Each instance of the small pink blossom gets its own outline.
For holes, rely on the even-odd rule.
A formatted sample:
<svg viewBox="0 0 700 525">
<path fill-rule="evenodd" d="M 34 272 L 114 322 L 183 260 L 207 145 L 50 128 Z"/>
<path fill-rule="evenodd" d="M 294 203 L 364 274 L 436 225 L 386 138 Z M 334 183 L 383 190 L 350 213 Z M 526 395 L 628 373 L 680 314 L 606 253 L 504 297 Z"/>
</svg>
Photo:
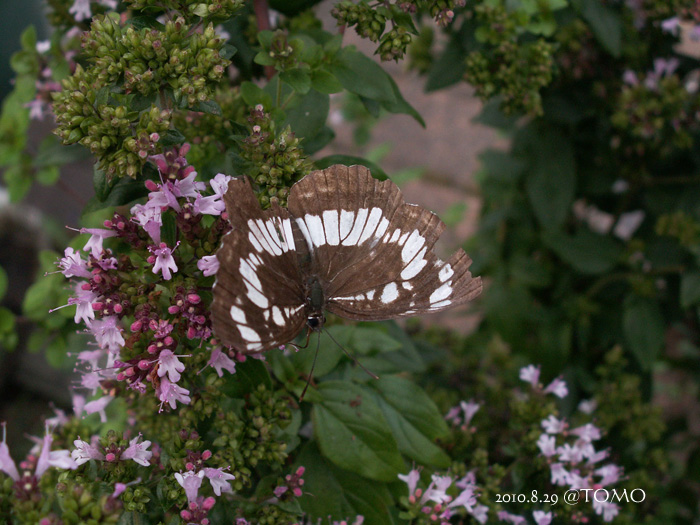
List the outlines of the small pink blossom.
<svg viewBox="0 0 700 525">
<path fill-rule="evenodd" d="M 107 421 L 105 410 L 106 406 L 114 399 L 112 396 L 104 396 L 96 400 L 89 402 L 85 405 L 85 412 L 89 415 L 95 413 L 99 413 L 100 415 L 101 422 L 104 423 Z"/>
<path fill-rule="evenodd" d="M 165 243 L 161 242 L 159 247 L 149 246 L 149 250 L 153 255 L 147 259 L 151 264 L 155 263 L 152 270 L 154 274 L 160 271 L 164 280 L 169 280 L 172 278 L 171 272 L 177 272 L 178 268 L 172 255 L 173 249 L 169 248 Z"/>
<path fill-rule="evenodd" d="M 161 381 L 157 391 L 158 396 L 161 402 L 161 411 L 164 404 L 168 404 L 174 410 L 178 401 L 183 404 L 189 404 L 191 400 L 189 396 L 189 390 L 188 390 L 170 382 L 165 376 Z"/>
<path fill-rule="evenodd" d="M 149 466 L 153 452 L 147 450 L 151 443 L 152 442 L 147 440 L 140 443 L 141 435 L 140 433 L 138 436 L 130 440 L 128 448 L 123 451 L 120 457 L 121 460 L 131 459 L 138 464 L 144 466 Z"/>
<path fill-rule="evenodd" d="M 533 388 L 537 388 L 540 374 L 540 368 L 532 364 L 525 367 L 521 368 L 519 374 L 519 378 L 523 381 L 530 383 Z"/>
<path fill-rule="evenodd" d="M 71 452 L 71 456 L 72 458 L 78 466 L 88 462 L 88 461 L 92 459 L 104 461 L 105 457 L 99 450 L 97 446 L 81 440 L 77 439 L 73 442 L 76 449 Z"/>
<path fill-rule="evenodd" d="M 174 476 L 178 482 L 185 490 L 186 495 L 189 502 L 195 501 L 204 476 L 205 474 L 203 470 L 196 473 L 189 471 L 182 473 L 175 473 Z"/>
<path fill-rule="evenodd" d="M 64 276 L 68 278 L 76 276 L 91 279 L 91 274 L 87 266 L 87 261 L 82 259 L 79 252 L 76 252 L 73 248 L 69 247 L 64 250 L 64 256 L 57 264 Z"/>
<path fill-rule="evenodd" d="M 208 478 L 216 496 L 220 496 L 222 492 L 229 493 L 234 492 L 228 480 L 236 479 L 232 474 L 226 472 L 221 468 L 203 468 L 204 476 Z"/>
<path fill-rule="evenodd" d="M 219 377 L 223 377 L 223 370 L 227 370 L 229 373 L 234 374 L 236 370 L 236 365 L 234 361 L 228 357 L 228 355 L 222 351 L 221 347 L 215 347 L 212 351 L 208 365 L 213 367 Z"/>
<path fill-rule="evenodd" d="M 160 352 L 158 359 L 159 364 L 158 373 L 157 371 L 159 377 L 163 377 L 167 372 L 170 382 L 175 383 L 179 381 L 181 377 L 181 372 L 185 371 L 185 366 L 171 350 L 167 349 Z"/>
<path fill-rule="evenodd" d="M 203 256 L 197 263 L 197 267 L 202 271 L 204 276 L 208 276 L 215 275 L 218 271 L 219 267 L 219 263 L 215 254 L 210 256 Z"/>
<path fill-rule="evenodd" d="M 551 393 L 560 398 L 565 398 L 568 394 L 568 389 L 566 384 L 563 380 L 559 379 L 554 379 L 544 390 L 544 394 Z"/>
</svg>

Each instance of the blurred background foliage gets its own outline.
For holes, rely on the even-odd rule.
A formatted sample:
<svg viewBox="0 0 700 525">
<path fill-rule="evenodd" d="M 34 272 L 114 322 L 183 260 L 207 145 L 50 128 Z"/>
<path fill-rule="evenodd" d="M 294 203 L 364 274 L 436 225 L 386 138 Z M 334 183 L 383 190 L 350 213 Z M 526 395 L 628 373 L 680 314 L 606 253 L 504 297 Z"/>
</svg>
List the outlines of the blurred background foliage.
<svg viewBox="0 0 700 525">
<path fill-rule="evenodd" d="M 700 6 L 691 0 L 498 0 L 373 2 L 345 1 L 329 3 L 337 23 L 373 41 L 380 60 L 402 60 L 421 75 L 429 93 L 466 81 L 486 103 L 477 121 L 495 128 L 511 142 L 509 148 L 483 152 L 477 180 L 483 205 L 477 233 L 464 248 L 474 258 L 473 273 L 486 279 L 477 330 L 466 337 L 413 326 L 409 329 L 429 367 L 419 381 L 444 410 L 468 395 L 489 399 L 491 441 L 482 445 L 493 458 L 505 445 L 498 438 L 499 422 L 507 426 L 509 409 L 498 396 L 520 365 L 539 362 L 548 378 L 563 373 L 575 396 L 563 410 L 571 411 L 579 399 L 597 398 L 601 407 L 599 416 L 630 472 L 647 468 L 639 477 L 656 489 L 653 508 L 632 510 L 628 522 L 692 522 L 698 518 L 700 447 L 697 414 L 700 379 L 700 63 L 681 43 L 697 36 Z M 250 174 L 261 189 L 261 204 L 285 196 L 284 187 L 310 170 L 339 162 L 368 164 L 376 177 L 387 176 L 375 162 L 344 156 L 313 157 L 335 138 L 328 122 L 331 94 L 344 92 L 343 113 L 358 142 L 371 140 L 373 123 L 387 113 L 405 113 L 421 119 L 380 66 L 322 29 L 309 0 L 269 3 L 283 15 L 277 32 L 265 31 L 250 2 L 241 15 L 222 22 L 237 53 L 224 56 L 233 63 L 228 90 L 213 87 L 222 77 L 210 76 L 211 86 L 174 84 L 166 94 L 175 110 L 162 122 L 144 117 L 156 104 L 144 78 L 132 81 L 141 94 L 128 99 L 110 88 L 126 81 L 119 71 L 107 79 L 98 75 L 109 67 L 83 72 L 88 83 L 103 82 L 102 103 L 127 107 L 125 135 L 104 143 L 105 129 L 82 120 L 59 119 L 59 135 L 65 143 L 88 145 L 99 162 L 92 176 L 96 189 L 83 225 L 100 224 L 100 209 L 131 203 L 144 194 L 128 177 L 147 169 L 140 154 L 186 141 L 193 145 L 189 158 L 206 180 L 219 171 Z M 0 164 L 11 201 L 20 201 L 32 185 L 60 183 L 61 166 L 86 156 L 82 145 L 62 146 L 53 134 L 44 139 L 37 154 L 28 151 L 29 103 L 47 94 L 48 84 L 75 75 L 62 54 L 78 44 L 53 38 L 49 53 L 38 53 L 36 31 L 23 32 L 20 51 L 12 59 L 14 86 L 6 95 L 0 120 Z M 0 338 L 3 353 L 17 346 L 16 319 L 35 324 L 27 347 L 45 350 L 52 363 L 59 365 L 74 345 L 75 329 L 70 312 L 49 316 L 44 305 L 66 304 L 62 278 L 39 279 L 25 296 L 23 308 L 0 308 Z M 50 1 L 53 25 L 89 30 L 87 22 L 74 20 L 61 0 Z M 56 253 L 42 253 L 37 276 L 52 271 Z M 274 108 L 269 116 L 246 117 L 256 104 Z M 18 40 L 11 31 L 3 33 L 3 54 Z M 251 146 L 252 126 L 260 126 L 265 137 Z M 509 485 L 514 491 L 526 485 L 512 471 Z M 145 138 L 156 131 L 168 139 L 155 145 Z M 280 141 L 299 153 L 278 155 Z M 22 24 L 10 15 L 2 21 L 17 30 Z M 138 23 L 156 26 L 153 18 L 145 15 Z M 59 102 L 67 113 L 72 101 L 62 98 Z M 8 279 L 0 271 L 0 296 Z M 665 410 L 661 415 L 649 409 L 650 403 Z M 51 67 L 51 79 L 41 77 L 45 67 Z M 134 0 L 121 7 L 144 8 Z"/>
</svg>

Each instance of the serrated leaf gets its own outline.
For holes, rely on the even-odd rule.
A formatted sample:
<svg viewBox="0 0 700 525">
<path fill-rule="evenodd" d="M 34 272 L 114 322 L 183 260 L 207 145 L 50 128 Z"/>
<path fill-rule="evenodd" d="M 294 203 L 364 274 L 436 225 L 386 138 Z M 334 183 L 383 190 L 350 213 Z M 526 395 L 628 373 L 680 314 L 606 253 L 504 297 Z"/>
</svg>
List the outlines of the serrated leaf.
<svg viewBox="0 0 700 525">
<path fill-rule="evenodd" d="M 366 159 L 360 157 L 338 154 L 333 154 L 314 161 L 315 166 L 319 169 L 323 169 L 335 164 L 340 164 L 348 166 L 357 165 L 361 165 L 369 168 L 372 175 L 375 179 L 381 180 L 385 180 L 389 178 L 385 172 L 376 164 Z"/>
<path fill-rule="evenodd" d="M 304 476 L 304 494 L 299 500 L 301 507 L 309 516 L 312 522 L 319 520 L 351 520 L 360 515 L 364 516 L 365 523 L 375 525 L 391 525 L 395 523 L 390 510 L 394 503 L 390 493 L 385 484 L 367 479 L 337 467 L 324 459 L 313 442 L 309 442 L 302 449 L 293 470 L 303 465 L 306 469 Z"/>
<path fill-rule="evenodd" d="M 291 69 L 282 72 L 279 74 L 279 78 L 294 89 L 297 93 L 304 94 L 308 93 L 311 87 L 311 78 L 308 72 L 300 69 Z"/>
<path fill-rule="evenodd" d="M 311 84 L 314 89 L 322 93 L 329 94 L 340 93 L 343 89 L 343 87 L 336 77 L 326 70 L 321 69 L 313 71 L 311 75 Z"/>
<path fill-rule="evenodd" d="M 642 369 L 648 371 L 655 362 L 664 343 L 665 325 L 663 316 L 657 302 L 651 299 L 632 296 L 625 300 L 623 315 L 623 331 L 628 347 Z"/>
<path fill-rule="evenodd" d="M 400 451 L 420 464 L 431 465 L 441 468 L 447 468 L 450 464 L 450 458 L 434 441 L 449 434 L 449 430 L 436 405 L 420 387 L 408 380 L 397 376 L 386 376 L 370 383 L 371 387 L 377 392 L 377 399 L 380 407 L 392 430 Z"/>
<path fill-rule="evenodd" d="M 391 78 L 376 62 L 351 47 L 346 47 L 337 54 L 334 61 L 328 67 L 329 72 L 334 75 L 346 90 L 369 99 L 391 103 L 397 103 Z"/>
<path fill-rule="evenodd" d="M 241 96 L 247 105 L 251 107 L 260 104 L 267 110 L 269 110 L 273 107 L 272 97 L 264 91 L 258 86 L 251 82 L 243 82 L 240 87 Z"/>
<path fill-rule="evenodd" d="M 368 478 L 380 481 L 394 481 L 399 473 L 403 471 L 405 467 L 394 438 L 382 412 L 370 395 L 360 387 L 348 381 L 326 381 L 318 386 L 317 392 L 323 400 L 314 404 L 312 415 L 315 435 L 323 455 L 337 466 Z"/>
<path fill-rule="evenodd" d="M 167 148 L 175 146 L 182 144 L 186 141 L 186 137 L 177 129 L 168 129 L 165 133 L 161 134 L 160 137 L 159 143 L 162 147 Z"/>
</svg>

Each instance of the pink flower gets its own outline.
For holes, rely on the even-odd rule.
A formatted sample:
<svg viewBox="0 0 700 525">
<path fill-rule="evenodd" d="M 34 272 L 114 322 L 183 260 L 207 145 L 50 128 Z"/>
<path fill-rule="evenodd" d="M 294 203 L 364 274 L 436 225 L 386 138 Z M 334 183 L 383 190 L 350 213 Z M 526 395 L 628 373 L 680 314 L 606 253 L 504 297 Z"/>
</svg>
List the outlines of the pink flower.
<svg viewBox="0 0 700 525">
<path fill-rule="evenodd" d="M 102 229 L 96 228 L 92 229 L 86 228 L 82 228 L 79 230 L 81 234 L 90 233 L 91 237 L 85 245 L 83 249 L 86 251 L 91 251 L 92 255 L 97 259 L 99 259 L 103 251 L 103 241 L 105 238 L 117 236 L 117 232 L 112 230 Z"/>
<path fill-rule="evenodd" d="M 83 20 L 86 20 L 91 18 L 90 0 L 74 0 L 72 5 L 69 9 L 69 13 L 73 15 L 74 19 L 79 22 Z"/>
<path fill-rule="evenodd" d="M 548 457 L 553 456 L 556 452 L 556 441 L 554 437 L 547 434 L 543 433 L 538 440 L 537 444 L 543 456 Z"/>
<path fill-rule="evenodd" d="M 404 475 L 400 474 L 398 475 L 399 479 L 407 483 L 409 492 L 409 498 L 413 496 L 415 492 L 418 482 L 420 478 L 420 473 L 417 469 L 412 469 L 408 474 Z"/>
<path fill-rule="evenodd" d="M 85 405 L 85 411 L 88 415 L 98 412 L 100 415 L 101 422 L 104 423 L 107 421 L 105 410 L 106 406 L 114 399 L 112 396 L 103 396 L 103 397 L 93 401 L 89 402 Z"/>
<path fill-rule="evenodd" d="M 164 404 L 168 404 L 172 409 L 176 409 L 176 402 L 180 402 L 184 404 L 190 404 L 191 399 L 188 395 L 190 391 L 170 382 L 165 376 L 161 381 L 157 391 L 158 396 L 161 402 L 161 411 Z"/>
<path fill-rule="evenodd" d="M 223 377 L 223 369 L 227 370 L 229 373 L 234 374 L 236 370 L 235 362 L 231 359 L 222 351 L 221 347 L 215 347 L 212 352 L 208 365 L 213 367 L 219 377 Z"/>
<path fill-rule="evenodd" d="M 554 415 L 550 415 L 549 417 L 541 422 L 541 425 L 546 432 L 550 434 L 558 434 L 562 432 L 566 429 L 568 425 L 565 420 L 561 420 L 557 419 Z"/>
<path fill-rule="evenodd" d="M 124 346 L 125 341 L 121 334 L 122 329 L 118 325 L 118 318 L 115 316 L 108 316 L 98 320 L 93 320 L 87 323 L 88 329 L 92 332 L 96 339 L 100 348 L 107 349 L 112 352 L 118 352 Z"/>
<path fill-rule="evenodd" d="M 155 273 L 162 272 L 162 275 L 165 280 L 170 280 L 172 276 L 171 271 L 177 272 L 178 268 L 172 255 L 172 251 L 166 244 L 161 242 L 159 247 L 149 246 L 149 250 L 154 255 L 148 258 L 149 263 L 155 263 L 152 271 Z"/>
<path fill-rule="evenodd" d="M 209 480 L 216 496 L 220 496 L 222 492 L 230 493 L 234 492 L 228 480 L 236 479 L 231 473 L 224 472 L 222 468 L 204 468 L 203 470 L 204 474 Z"/>
<path fill-rule="evenodd" d="M 552 520 L 552 512 L 546 512 L 538 510 L 533 512 L 533 518 L 535 521 L 536 525 L 550 525 Z"/>
<path fill-rule="evenodd" d="M 138 442 L 141 438 L 141 433 L 138 436 L 130 440 L 128 448 L 123 451 L 120 457 L 121 460 L 131 459 L 138 464 L 145 466 L 149 466 L 153 452 L 146 449 L 151 445 L 151 441 Z"/>
<path fill-rule="evenodd" d="M 195 501 L 204 476 L 205 474 L 203 470 L 195 474 L 193 471 L 188 471 L 183 474 L 181 473 L 175 473 L 174 476 L 178 482 L 185 490 L 186 495 L 189 502 Z"/>
<path fill-rule="evenodd" d="M 87 266 L 87 262 L 81 258 L 80 253 L 73 250 L 74 249 L 69 247 L 64 250 L 64 257 L 57 264 L 64 276 L 68 278 L 75 276 L 90 279 L 92 276 Z"/>
<path fill-rule="evenodd" d="M 158 360 L 159 364 L 158 373 L 157 371 L 159 377 L 163 377 L 167 372 L 170 382 L 175 383 L 179 381 L 181 377 L 181 372 L 185 370 L 185 366 L 171 350 L 167 349 L 160 352 Z"/>
<path fill-rule="evenodd" d="M 141 226 L 149 235 L 156 244 L 160 244 L 161 240 L 162 213 L 160 206 L 153 205 L 150 200 L 146 205 L 137 204 L 131 208 L 132 220 Z"/>
<path fill-rule="evenodd" d="M 555 379 L 544 389 L 543 393 L 551 393 L 560 398 L 565 398 L 568 394 L 568 389 L 566 384 L 563 380 L 559 379 Z"/>
<path fill-rule="evenodd" d="M 76 463 L 70 456 L 70 452 L 67 450 L 62 450 L 52 451 L 50 450 L 53 439 L 52 435 L 48 433 L 48 428 L 43 441 L 41 453 L 38 459 L 35 474 L 36 478 L 41 478 L 45 472 L 49 467 L 53 467 L 63 469 L 76 469 L 78 465 Z"/>
<path fill-rule="evenodd" d="M 535 366 L 531 364 L 526 367 L 521 368 L 519 374 L 519 378 L 523 381 L 530 383 L 533 388 L 537 388 L 539 379 L 540 372 L 540 368 Z"/>
<path fill-rule="evenodd" d="M 202 271 L 204 276 L 208 276 L 215 275 L 218 271 L 219 267 L 219 263 L 215 254 L 210 256 L 203 256 L 197 263 L 197 267 Z"/>
<path fill-rule="evenodd" d="M 77 439 L 73 442 L 76 449 L 71 452 L 71 456 L 72 458 L 78 466 L 83 464 L 92 459 L 104 461 L 105 457 L 99 450 L 97 446 L 88 443 L 79 439 Z"/>
</svg>

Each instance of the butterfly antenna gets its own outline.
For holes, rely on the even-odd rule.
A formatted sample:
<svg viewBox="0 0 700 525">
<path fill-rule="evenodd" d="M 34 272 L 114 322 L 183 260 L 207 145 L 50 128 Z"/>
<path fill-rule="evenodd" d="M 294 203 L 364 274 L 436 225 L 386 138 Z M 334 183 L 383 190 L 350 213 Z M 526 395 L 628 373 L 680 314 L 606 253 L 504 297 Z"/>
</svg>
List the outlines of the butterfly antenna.
<svg viewBox="0 0 700 525">
<path fill-rule="evenodd" d="M 309 386 L 315 367 L 319 350 L 320 344 L 320 331 L 317 341 L 317 345 L 313 360 L 311 369 L 309 374 L 307 380 L 305 387 L 300 397 L 299 402 L 303 401 L 305 394 Z M 310 330 L 307 337 L 307 346 L 308 344 L 308 340 L 310 336 Z"/>
<path fill-rule="evenodd" d="M 346 355 L 357 365 L 371 377 L 374 379 L 379 379 L 379 377 L 365 367 L 340 344 L 332 335 L 327 329 L 325 332 L 337 346 L 341 348 Z"/>
</svg>

